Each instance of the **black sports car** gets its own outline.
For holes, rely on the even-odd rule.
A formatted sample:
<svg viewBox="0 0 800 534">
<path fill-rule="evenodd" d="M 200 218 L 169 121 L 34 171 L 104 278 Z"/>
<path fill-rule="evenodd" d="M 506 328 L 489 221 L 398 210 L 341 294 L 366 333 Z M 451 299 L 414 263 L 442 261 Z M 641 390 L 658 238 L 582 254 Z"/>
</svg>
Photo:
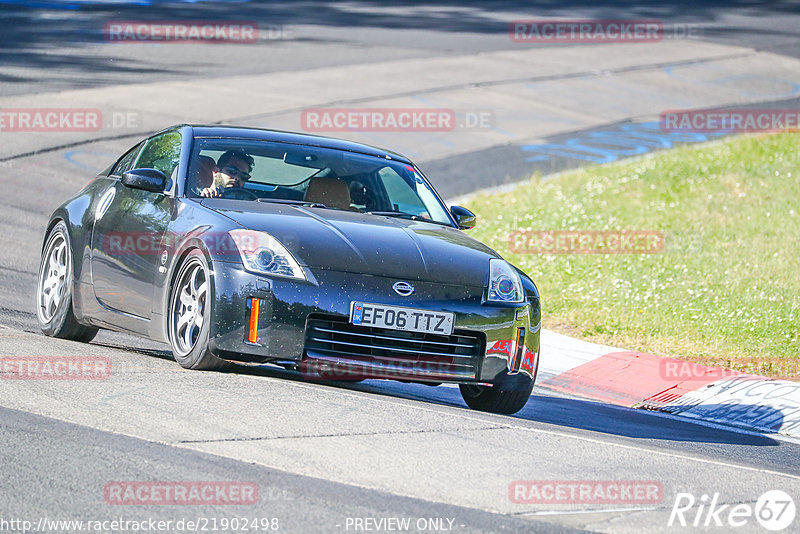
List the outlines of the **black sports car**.
<svg viewBox="0 0 800 534">
<path fill-rule="evenodd" d="M 470 408 L 501 413 L 518 412 L 529 399 L 538 368 L 541 300 L 533 281 L 494 252 L 462 231 L 475 225 L 475 216 L 463 207 L 447 207 L 413 162 L 394 152 L 331 138 L 247 128 L 181 125 L 164 130 L 138 143 L 52 214 L 43 244 L 37 296 L 37 315 L 44 334 L 87 342 L 103 327 L 170 343 L 176 362 L 189 369 L 222 369 L 229 361 L 276 364 L 301 371 L 308 378 L 351 381 L 379 378 L 426 383 L 457 383 Z"/>
</svg>

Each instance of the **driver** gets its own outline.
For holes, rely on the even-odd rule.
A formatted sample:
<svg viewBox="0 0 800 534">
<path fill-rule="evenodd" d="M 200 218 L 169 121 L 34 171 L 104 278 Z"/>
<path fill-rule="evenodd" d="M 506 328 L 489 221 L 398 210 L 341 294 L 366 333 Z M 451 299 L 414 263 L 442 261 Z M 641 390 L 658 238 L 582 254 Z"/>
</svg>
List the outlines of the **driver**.
<svg viewBox="0 0 800 534">
<path fill-rule="evenodd" d="M 208 197 L 217 197 L 221 195 L 224 188 L 242 187 L 251 178 L 250 174 L 254 165 L 254 160 L 251 156 L 240 150 L 229 150 L 222 154 L 217 161 L 216 166 L 213 172 L 213 184 L 200 192 L 201 196 Z"/>
</svg>

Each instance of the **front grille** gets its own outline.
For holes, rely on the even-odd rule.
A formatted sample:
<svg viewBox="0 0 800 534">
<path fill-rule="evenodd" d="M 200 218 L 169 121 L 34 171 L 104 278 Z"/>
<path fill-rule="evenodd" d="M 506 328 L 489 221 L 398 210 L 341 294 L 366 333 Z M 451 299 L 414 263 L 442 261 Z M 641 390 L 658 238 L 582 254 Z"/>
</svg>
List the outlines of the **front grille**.
<svg viewBox="0 0 800 534">
<path fill-rule="evenodd" d="M 478 366 L 484 351 L 485 342 L 482 333 L 457 330 L 450 336 L 413 332 L 409 332 L 349 324 L 346 319 L 312 316 L 307 320 L 305 344 L 307 358 L 320 360 L 362 368 L 367 376 L 372 372 L 376 372 L 375 377 L 381 377 L 381 371 L 390 374 L 385 378 L 456 379 L 476 379 L 479 370 Z"/>
</svg>

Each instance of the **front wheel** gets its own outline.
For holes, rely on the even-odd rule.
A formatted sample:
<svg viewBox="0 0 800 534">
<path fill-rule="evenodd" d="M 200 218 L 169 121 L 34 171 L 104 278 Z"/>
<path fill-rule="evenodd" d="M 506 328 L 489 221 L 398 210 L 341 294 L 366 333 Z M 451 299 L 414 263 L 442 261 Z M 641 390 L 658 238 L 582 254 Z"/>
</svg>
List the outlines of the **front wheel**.
<svg viewBox="0 0 800 534">
<path fill-rule="evenodd" d="M 43 252 L 39 269 L 36 313 L 41 331 L 48 336 L 84 342 L 92 341 L 99 329 L 80 324 L 75 317 L 72 306 L 73 296 L 73 268 L 70 243 L 66 224 L 60 220 L 49 233 Z"/>
<path fill-rule="evenodd" d="M 513 414 L 521 410 L 530 398 L 534 383 L 533 379 L 523 373 L 513 375 L 505 374 L 495 382 L 495 386 L 489 386 L 469 384 L 460 384 L 459 386 L 463 399 L 470 408 L 475 410 L 508 415 Z"/>
<path fill-rule="evenodd" d="M 208 348 L 211 317 L 210 269 L 204 255 L 198 250 L 192 250 L 179 269 L 175 284 L 171 294 L 168 318 L 168 334 L 174 358 L 183 368 L 199 370 L 218 370 L 226 367 L 226 363 L 212 354 Z"/>
</svg>

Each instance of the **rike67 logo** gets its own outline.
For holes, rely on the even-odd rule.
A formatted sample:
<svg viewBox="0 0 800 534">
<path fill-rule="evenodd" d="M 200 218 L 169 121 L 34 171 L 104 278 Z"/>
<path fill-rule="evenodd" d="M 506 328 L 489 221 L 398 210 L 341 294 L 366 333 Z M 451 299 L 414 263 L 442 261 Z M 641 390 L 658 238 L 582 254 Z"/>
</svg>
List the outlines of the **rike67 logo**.
<svg viewBox="0 0 800 534">
<path fill-rule="evenodd" d="M 705 493 L 698 499 L 690 493 L 678 493 L 667 523 L 668 527 L 680 526 L 685 527 L 721 527 L 728 530 L 753 524 L 753 518 L 762 527 L 769 531 L 782 531 L 793 524 L 796 514 L 796 506 L 791 496 L 782 490 L 769 490 L 760 496 L 754 506 L 748 503 L 724 504 L 720 502 L 720 493 L 714 493 L 712 497 Z"/>
</svg>

